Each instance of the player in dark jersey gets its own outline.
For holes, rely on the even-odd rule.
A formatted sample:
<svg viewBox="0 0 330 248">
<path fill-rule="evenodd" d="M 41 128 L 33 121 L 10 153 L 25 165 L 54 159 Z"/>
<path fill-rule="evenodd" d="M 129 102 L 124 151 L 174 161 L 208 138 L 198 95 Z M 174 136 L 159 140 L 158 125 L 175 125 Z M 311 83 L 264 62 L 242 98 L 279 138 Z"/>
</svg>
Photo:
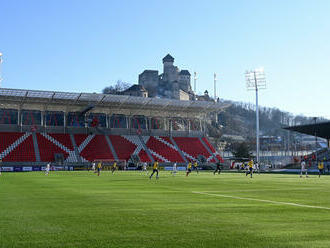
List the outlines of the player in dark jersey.
<svg viewBox="0 0 330 248">
<path fill-rule="evenodd" d="M 198 173 L 197 174 L 199 173 L 198 166 L 198 164 L 196 160 L 193 165 L 194 170 Z"/>
<path fill-rule="evenodd" d="M 221 165 L 219 161 L 216 165 L 216 168 L 214 172 L 213 172 L 215 176 L 215 174 L 217 171 L 219 175 L 221 172 Z"/>
</svg>

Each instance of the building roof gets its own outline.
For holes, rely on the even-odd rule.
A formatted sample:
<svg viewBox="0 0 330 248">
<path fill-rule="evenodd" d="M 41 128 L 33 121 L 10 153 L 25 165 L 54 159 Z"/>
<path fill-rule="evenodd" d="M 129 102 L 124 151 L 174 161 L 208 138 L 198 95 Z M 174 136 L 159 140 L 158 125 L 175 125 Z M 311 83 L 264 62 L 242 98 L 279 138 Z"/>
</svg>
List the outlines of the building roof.
<svg viewBox="0 0 330 248">
<path fill-rule="evenodd" d="M 136 91 L 142 91 L 146 92 L 147 90 L 141 85 L 135 84 L 133 85 L 129 88 L 123 91 L 123 92 Z"/>
<path fill-rule="evenodd" d="M 169 54 L 168 54 L 163 58 L 163 62 L 174 62 L 174 58 Z"/>
<path fill-rule="evenodd" d="M 158 75 L 158 70 L 145 70 L 140 74 L 147 73 L 157 73 Z"/>
<path fill-rule="evenodd" d="M 320 123 L 304 125 L 301 125 L 288 127 L 284 127 L 284 129 L 285 129 L 302 133 L 309 135 L 315 135 L 318 137 L 324 138 L 329 140 L 330 138 L 330 122 L 324 122 Z"/>
<path fill-rule="evenodd" d="M 189 75 L 190 76 L 191 75 L 189 71 L 187 70 L 181 70 L 179 74 L 182 75 Z"/>
<path fill-rule="evenodd" d="M 190 93 L 182 89 L 179 89 L 179 91 L 181 91 L 187 94 L 188 94 Z"/>
<path fill-rule="evenodd" d="M 84 106 L 92 104 L 99 106 L 112 108 L 116 107 L 130 109 L 141 109 L 142 105 L 144 109 L 153 110 L 159 110 L 160 112 L 169 111 L 180 111 L 185 113 L 194 112 L 201 112 L 206 113 L 214 111 L 220 111 L 229 106 L 231 104 L 216 102 L 194 101 L 183 101 L 171 99 L 147 98 L 124 95 L 115 95 L 107 94 L 89 93 L 67 92 L 33 90 L 0 88 L 0 104 L 2 104 L 4 108 L 13 106 L 11 104 L 41 104 L 49 105 L 50 104 L 64 104 L 70 106 Z"/>
</svg>

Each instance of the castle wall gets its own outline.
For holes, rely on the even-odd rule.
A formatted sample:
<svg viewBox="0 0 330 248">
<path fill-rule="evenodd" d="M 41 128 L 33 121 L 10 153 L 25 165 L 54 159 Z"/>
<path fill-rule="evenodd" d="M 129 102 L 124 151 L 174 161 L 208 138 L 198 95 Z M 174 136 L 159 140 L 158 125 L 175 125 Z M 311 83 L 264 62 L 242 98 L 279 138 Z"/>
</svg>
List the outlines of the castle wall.
<svg viewBox="0 0 330 248">
<path fill-rule="evenodd" d="M 139 75 L 139 85 L 141 85 L 148 91 L 148 95 L 149 97 L 153 97 L 157 96 L 159 83 L 158 71 L 154 70 L 147 70 L 145 71 Z"/>
<path fill-rule="evenodd" d="M 193 89 L 191 89 L 190 76 L 188 75 L 180 75 L 179 78 L 179 85 L 180 89 L 185 90 L 183 91 L 189 92 Z"/>
<path fill-rule="evenodd" d="M 178 80 L 178 68 L 175 66 L 173 66 L 173 63 L 166 62 L 165 61 L 164 66 L 163 81 L 173 82 Z"/>
</svg>

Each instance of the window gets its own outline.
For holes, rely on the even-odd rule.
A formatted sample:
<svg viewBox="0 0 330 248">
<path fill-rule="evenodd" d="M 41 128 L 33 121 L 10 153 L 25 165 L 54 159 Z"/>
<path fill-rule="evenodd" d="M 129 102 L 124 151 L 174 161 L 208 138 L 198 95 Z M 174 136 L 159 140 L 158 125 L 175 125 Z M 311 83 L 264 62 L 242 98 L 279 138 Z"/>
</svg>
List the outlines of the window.
<svg viewBox="0 0 330 248">
<path fill-rule="evenodd" d="M 110 118 L 110 128 L 127 128 L 127 124 L 126 117 L 125 115 L 112 115 Z"/>
<path fill-rule="evenodd" d="M 17 126 L 18 120 L 18 111 L 13 109 L 0 109 L 0 124 L 16 124 Z"/>
<path fill-rule="evenodd" d="M 164 124 L 163 119 L 159 118 L 151 118 L 151 129 L 164 129 Z"/>
<path fill-rule="evenodd" d="M 91 127 L 106 127 L 106 115 L 101 113 L 92 113 L 88 115 L 88 120 L 87 118 L 88 126 Z"/>
<path fill-rule="evenodd" d="M 64 126 L 64 112 L 56 111 L 46 111 L 45 114 L 45 125 L 48 126 Z"/>
<path fill-rule="evenodd" d="M 41 112 L 36 110 L 22 110 L 21 114 L 22 118 L 22 124 L 25 125 L 41 125 Z"/>
<path fill-rule="evenodd" d="M 84 127 L 85 125 L 85 116 L 80 114 L 81 113 L 73 112 L 69 112 L 67 118 L 67 126 L 80 127 Z"/>
<path fill-rule="evenodd" d="M 201 130 L 200 129 L 200 121 L 197 119 L 191 119 L 189 120 L 190 124 L 190 130 L 195 131 Z"/>
<path fill-rule="evenodd" d="M 187 126 L 187 120 L 180 118 L 175 118 L 171 119 L 172 126 L 172 130 L 177 131 L 186 131 L 188 129 Z"/>
<path fill-rule="evenodd" d="M 131 128 L 140 129 L 147 129 L 147 124 L 145 116 L 133 116 L 131 119 Z"/>
</svg>

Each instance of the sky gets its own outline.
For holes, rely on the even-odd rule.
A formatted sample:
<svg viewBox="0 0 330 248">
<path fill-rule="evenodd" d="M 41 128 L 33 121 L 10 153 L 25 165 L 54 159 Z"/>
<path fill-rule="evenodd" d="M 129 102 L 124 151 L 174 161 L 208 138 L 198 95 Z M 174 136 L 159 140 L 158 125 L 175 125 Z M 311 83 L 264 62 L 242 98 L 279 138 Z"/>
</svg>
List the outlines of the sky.
<svg viewBox="0 0 330 248">
<path fill-rule="evenodd" d="M 83 92 L 101 92 L 104 87 L 115 84 L 119 80 L 134 84 L 138 83 L 138 75 L 146 69 L 154 69 L 162 72 L 162 58 L 169 53 L 175 58 L 175 65 L 182 69 L 188 69 L 190 73 L 197 72 L 197 93 L 203 93 L 206 89 L 213 96 L 213 73 L 217 74 L 217 95 L 227 100 L 255 103 L 255 92 L 247 91 L 244 73 L 248 70 L 264 67 L 268 88 L 259 91 L 259 104 L 266 107 L 274 107 L 295 114 L 330 118 L 329 108 L 330 34 L 330 1 L 280 0 L 237 0 L 233 1 L 157 0 L 120 0 L 116 1 L 86 0 L 0 0 L 0 51 L 3 55 L 1 87 L 26 89 Z"/>
</svg>

